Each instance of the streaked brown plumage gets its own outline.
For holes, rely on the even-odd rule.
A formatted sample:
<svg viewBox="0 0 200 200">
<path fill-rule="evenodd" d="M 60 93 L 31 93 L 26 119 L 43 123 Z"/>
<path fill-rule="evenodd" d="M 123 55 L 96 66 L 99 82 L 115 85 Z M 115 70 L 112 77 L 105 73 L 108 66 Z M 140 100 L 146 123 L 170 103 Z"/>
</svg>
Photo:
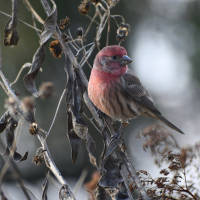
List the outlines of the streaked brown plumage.
<svg viewBox="0 0 200 200">
<path fill-rule="evenodd" d="M 141 115 L 153 118 L 160 120 L 171 128 L 181 133 L 183 133 L 182 131 L 170 122 L 160 113 L 156 107 L 154 102 L 151 96 L 142 84 L 139 79 L 126 65 L 133 61 L 127 56 L 127 52 L 123 47 L 117 46 L 109 46 L 102 49 L 96 56 L 90 78 L 88 87 L 88 91 L 89 97 L 95 106 L 103 112 L 115 120 L 120 120 L 123 122 L 127 122 L 128 119 L 131 119 Z"/>
</svg>

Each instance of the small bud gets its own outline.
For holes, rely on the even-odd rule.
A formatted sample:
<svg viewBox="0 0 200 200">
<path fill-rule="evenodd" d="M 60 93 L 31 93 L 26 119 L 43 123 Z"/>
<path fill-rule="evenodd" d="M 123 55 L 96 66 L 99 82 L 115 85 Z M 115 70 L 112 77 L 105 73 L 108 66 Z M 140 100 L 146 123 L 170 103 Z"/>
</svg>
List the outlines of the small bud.
<svg viewBox="0 0 200 200">
<path fill-rule="evenodd" d="M 44 99 L 52 97 L 54 93 L 55 88 L 53 83 L 51 82 L 45 82 L 47 83 L 42 83 L 42 84 L 39 89 L 39 93 L 41 98 Z"/>
<path fill-rule="evenodd" d="M 50 47 L 49 48 L 54 57 L 59 58 L 60 58 L 63 52 L 62 47 L 58 40 L 55 40 L 50 43 Z"/>
<path fill-rule="evenodd" d="M 19 90 L 17 89 L 15 90 L 14 91 L 15 94 L 18 98 L 20 95 Z"/>
<path fill-rule="evenodd" d="M 38 127 L 36 123 L 34 122 L 31 124 L 30 125 L 29 134 L 34 135 L 36 135 L 38 132 Z"/>
<path fill-rule="evenodd" d="M 70 37 L 65 33 L 64 32 L 61 36 L 63 41 L 66 42 L 70 41 Z"/>
<path fill-rule="evenodd" d="M 59 25 L 61 29 L 64 29 L 69 27 L 71 23 L 70 22 L 69 16 L 68 18 L 67 15 L 65 19 L 60 20 L 60 24 Z"/>
<path fill-rule="evenodd" d="M 34 99 L 31 97 L 24 97 L 22 100 L 26 109 L 29 111 L 33 110 L 34 106 Z"/>
<path fill-rule="evenodd" d="M 83 34 L 83 30 L 82 27 L 80 27 L 76 29 L 75 33 L 77 36 L 81 36 L 82 38 Z"/>
<path fill-rule="evenodd" d="M 33 157 L 32 161 L 36 166 L 37 164 L 37 166 L 42 164 L 43 162 L 42 156 L 41 155 L 37 155 Z"/>
<path fill-rule="evenodd" d="M 126 38 L 124 37 L 126 36 L 117 34 L 116 38 L 118 41 L 122 41 Z"/>
<path fill-rule="evenodd" d="M 90 10 L 90 6 L 91 2 L 89 0 L 86 0 L 82 1 L 82 2 L 78 8 L 79 9 L 79 13 L 82 15 L 84 15 L 88 14 L 89 10 Z"/>
</svg>

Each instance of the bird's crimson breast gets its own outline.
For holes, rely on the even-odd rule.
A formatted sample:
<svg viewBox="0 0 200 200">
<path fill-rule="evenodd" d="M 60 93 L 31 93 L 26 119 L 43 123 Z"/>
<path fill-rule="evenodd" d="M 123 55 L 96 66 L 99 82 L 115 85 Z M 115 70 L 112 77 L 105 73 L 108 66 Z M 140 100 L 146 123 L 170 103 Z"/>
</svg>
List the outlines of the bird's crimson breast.
<svg viewBox="0 0 200 200">
<path fill-rule="evenodd" d="M 119 83 L 120 79 L 118 78 L 107 79 L 106 76 L 99 76 L 99 73 L 93 69 L 92 72 L 93 73 L 90 79 L 90 81 L 88 87 L 88 92 L 90 100 L 91 100 L 96 107 L 106 114 L 112 118 L 116 120 L 121 120 L 125 121 L 130 118 L 134 118 L 139 115 L 136 105 L 132 102 L 128 101 L 122 93 L 121 90 L 121 84 Z"/>
</svg>

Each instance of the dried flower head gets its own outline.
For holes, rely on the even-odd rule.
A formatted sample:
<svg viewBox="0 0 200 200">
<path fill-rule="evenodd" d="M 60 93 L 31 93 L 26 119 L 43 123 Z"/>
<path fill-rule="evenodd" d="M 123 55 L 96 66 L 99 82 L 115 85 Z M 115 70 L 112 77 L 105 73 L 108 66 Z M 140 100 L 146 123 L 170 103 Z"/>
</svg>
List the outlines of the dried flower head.
<svg viewBox="0 0 200 200">
<path fill-rule="evenodd" d="M 36 166 L 37 164 L 37 166 L 42 164 L 43 162 L 42 155 L 37 155 L 33 157 L 32 161 Z"/>
<path fill-rule="evenodd" d="M 79 5 L 78 10 L 79 8 L 79 12 L 82 16 L 83 15 L 89 14 L 88 13 L 90 9 L 90 6 L 91 2 L 89 0 L 86 0 L 82 1 L 83 2 Z"/>
<path fill-rule="evenodd" d="M 38 132 L 38 127 L 36 123 L 34 122 L 31 124 L 30 125 L 29 134 L 34 135 L 36 135 Z"/>
<path fill-rule="evenodd" d="M 54 95 L 55 87 L 53 83 L 51 82 L 45 82 L 47 83 L 42 83 L 42 84 L 39 89 L 39 93 L 41 98 L 44 99 L 52 97 Z"/>
<path fill-rule="evenodd" d="M 62 46 L 61 45 L 59 41 L 57 40 L 55 40 L 50 43 L 50 47 L 49 48 L 54 57 L 59 58 L 60 58 L 63 52 Z"/>
<path fill-rule="evenodd" d="M 125 37 L 129 34 L 130 30 L 130 25 L 126 23 L 121 23 L 117 31 L 117 38 L 116 36 L 117 40 L 121 41 L 125 39 Z"/>
<path fill-rule="evenodd" d="M 98 5 L 101 0 L 89 0 L 92 2 L 96 5 Z"/>
<path fill-rule="evenodd" d="M 76 29 L 75 33 L 77 36 L 81 36 L 82 38 L 83 34 L 83 30 L 82 27 L 80 27 Z"/>
<path fill-rule="evenodd" d="M 59 25 L 61 29 L 64 29 L 69 27 L 70 25 L 70 21 L 69 17 L 65 16 L 67 17 L 64 19 L 60 20 L 60 24 Z"/>
<path fill-rule="evenodd" d="M 22 100 L 26 109 L 29 111 L 33 110 L 34 106 L 34 99 L 32 97 L 28 96 L 26 98 L 25 96 Z"/>
<path fill-rule="evenodd" d="M 117 34 L 116 39 L 119 41 L 123 41 L 125 38 L 125 36 L 123 35 Z"/>
</svg>

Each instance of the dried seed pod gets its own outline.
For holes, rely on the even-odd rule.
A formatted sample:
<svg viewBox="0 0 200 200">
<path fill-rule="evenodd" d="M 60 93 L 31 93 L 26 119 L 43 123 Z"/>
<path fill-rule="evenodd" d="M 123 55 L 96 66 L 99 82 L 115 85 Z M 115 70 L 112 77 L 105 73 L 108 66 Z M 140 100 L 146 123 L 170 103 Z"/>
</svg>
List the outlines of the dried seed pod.
<svg viewBox="0 0 200 200">
<path fill-rule="evenodd" d="M 89 0 L 86 0 L 82 1 L 82 2 L 78 8 L 79 9 L 79 13 L 82 15 L 84 15 L 88 14 L 89 10 L 90 10 L 90 6 L 91 2 Z"/>
<path fill-rule="evenodd" d="M 42 164 L 43 162 L 42 155 L 37 155 L 33 157 L 32 161 L 36 166 L 37 164 L 37 166 Z"/>
<path fill-rule="evenodd" d="M 45 82 L 47 83 L 42 83 L 42 84 L 39 89 L 39 93 L 42 99 L 44 99 L 52 97 L 54 93 L 55 88 L 53 83 L 51 82 Z"/>
<path fill-rule="evenodd" d="M 125 34 L 126 37 L 129 33 L 130 31 L 130 25 L 126 23 L 121 23 L 118 30 L 119 30 L 119 34 Z"/>
<path fill-rule="evenodd" d="M 36 135 L 38 132 L 38 127 L 36 123 L 34 122 L 31 124 L 30 125 L 29 134 L 34 135 Z"/>
<path fill-rule="evenodd" d="M 50 47 L 49 48 L 54 57 L 59 58 L 60 58 L 63 52 L 62 46 L 61 45 L 59 41 L 57 40 L 55 40 L 50 43 Z"/>
<path fill-rule="evenodd" d="M 80 27 L 76 29 L 75 33 L 77 36 L 81 36 L 82 38 L 83 34 L 83 30 L 82 27 Z"/>
<path fill-rule="evenodd" d="M 119 41 L 123 41 L 125 38 L 125 36 L 123 35 L 117 34 L 116 39 Z"/>
<path fill-rule="evenodd" d="M 71 23 L 70 22 L 69 16 L 68 18 L 67 15 L 65 19 L 60 20 L 60 24 L 59 25 L 61 29 L 64 29 L 69 27 Z"/>
<path fill-rule="evenodd" d="M 117 35 L 116 39 L 120 41 L 124 40 L 127 35 L 129 34 L 130 30 L 130 25 L 126 23 L 121 23 L 117 31 Z"/>
</svg>

